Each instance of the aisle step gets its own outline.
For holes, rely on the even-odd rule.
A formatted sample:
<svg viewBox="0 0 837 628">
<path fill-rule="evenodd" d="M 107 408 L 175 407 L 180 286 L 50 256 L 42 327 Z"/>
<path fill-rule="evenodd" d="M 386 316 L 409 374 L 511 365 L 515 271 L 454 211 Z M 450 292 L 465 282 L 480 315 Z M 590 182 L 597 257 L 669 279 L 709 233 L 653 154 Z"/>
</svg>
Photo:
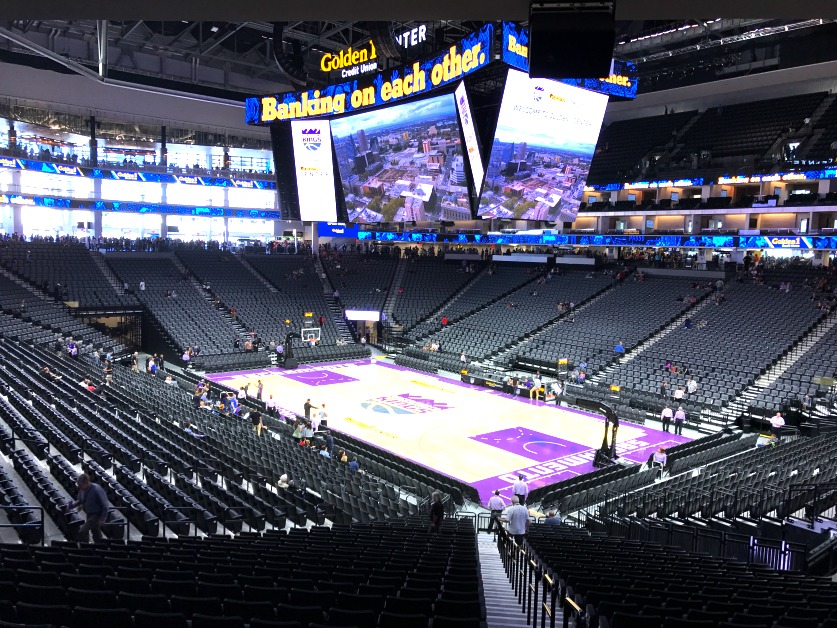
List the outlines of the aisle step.
<svg viewBox="0 0 837 628">
<path fill-rule="evenodd" d="M 503 566 L 497 546 L 493 540 L 493 535 L 478 533 L 478 547 L 482 581 L 485 598 L 487 628 L 523 628 L 527 626 L 526 616 L 518 600 Z M 562 617 L 556 617 L 556 625 L 562 625 Z"/>
</svg>

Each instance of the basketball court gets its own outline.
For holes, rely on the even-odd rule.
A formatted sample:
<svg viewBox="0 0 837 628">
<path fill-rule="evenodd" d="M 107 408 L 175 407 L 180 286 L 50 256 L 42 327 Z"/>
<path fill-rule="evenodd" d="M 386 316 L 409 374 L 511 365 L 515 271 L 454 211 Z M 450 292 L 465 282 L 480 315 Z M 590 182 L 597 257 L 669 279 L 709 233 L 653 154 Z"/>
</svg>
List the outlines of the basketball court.
<svg viewBox="0 0 837 628">
<path fill-rule="evenodd" d="M 594 470 L 591 462 L 603 439 L 603 417 L 535 401 L 382 362 L 368 359 L 354 362 L 310 365 L 287 371 L 277 368 L 210 374 L 207 379 L 236 389 L 248 383 L 252 392 L 258 379 L 264 383 L 264 400 L 272 394 L 280 408 L 301 414 L 307 397 L 316 407 L 325 404 L 328 426 L 475 486 L 484 503 L 496 488 L 508 500 L 517 474 L 523 474 L 531 489 Z M 659 446 L 669 447 L 691 439 L 623 422 L 618 431 L 617 453 L 626 460 L 644 462 Z"/>
</svg>

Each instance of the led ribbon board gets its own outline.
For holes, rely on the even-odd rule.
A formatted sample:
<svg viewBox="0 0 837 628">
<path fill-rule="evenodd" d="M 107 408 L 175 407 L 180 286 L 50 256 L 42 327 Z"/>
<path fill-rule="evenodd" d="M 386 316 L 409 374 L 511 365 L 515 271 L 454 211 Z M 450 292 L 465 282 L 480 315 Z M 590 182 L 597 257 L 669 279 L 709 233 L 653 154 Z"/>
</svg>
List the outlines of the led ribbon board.
<svg viewBox="0 0 837 628">
<path fill-rule="evenodd" d="M 339 114 L 366 109 L 424 93 L 450 84 L 488 65 L 491 60 L 491 48 L 494 36 L 493 24 L 487 24 L 479 30 L 470 34 L 448 49 L 432 57 L 367 77 L 330 85 L 321 89 L 248 98 L 245 105 L 245 119 L 248 124 L 260 125 L 279 121 L 292 120 Z"/>
<path fill-rule="evenodd" d="M 629 99 L 637 98 L 637 70 L 634 63 L 613 59 L 609 76 L 600 78 L 573 78 L 559 79 L 563 83 L 604 94 Z M 502 27 L 501 52 L 501 58 L 504 63 L 524 71 L 529 72 L 529 33 L 528 28 L 509 22 L 503 22 Z"/>
</svg>

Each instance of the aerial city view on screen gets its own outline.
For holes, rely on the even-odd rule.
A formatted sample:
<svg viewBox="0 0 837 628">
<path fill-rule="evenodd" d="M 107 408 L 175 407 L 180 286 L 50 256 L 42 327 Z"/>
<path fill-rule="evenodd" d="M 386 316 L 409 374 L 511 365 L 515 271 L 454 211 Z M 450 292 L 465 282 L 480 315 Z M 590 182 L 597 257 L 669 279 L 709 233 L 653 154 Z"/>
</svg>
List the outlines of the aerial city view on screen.
<svg viewBox="0 0 837 628">
<path fill-rule="evenodd" d="M 334 120 L 331 124 L 334 144 L 350 222 L 410 221 L 467 219 L 471 217 L 465 167 L 453 94 L 440 96 Z"/>
<path fill-rule="evenodd" d="M 480 201 L 478 214 L 485 218 L 519 218 L 531 220 L 573 221 L 578 211 L 608 97 L 553 81 L 532 79 L 520 72 L 510 71 L 507 81 Z"/>
</svg>

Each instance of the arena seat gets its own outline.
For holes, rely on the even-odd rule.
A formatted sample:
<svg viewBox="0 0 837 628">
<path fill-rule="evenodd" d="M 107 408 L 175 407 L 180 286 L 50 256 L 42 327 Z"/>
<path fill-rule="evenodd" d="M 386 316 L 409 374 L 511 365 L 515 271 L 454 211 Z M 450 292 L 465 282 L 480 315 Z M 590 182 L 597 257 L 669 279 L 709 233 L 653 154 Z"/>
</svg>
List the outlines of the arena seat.
<svg viewBox="0 0 837 628">
<path fill-rule="evenodd" d="M 241 332 L 234 327 L 229 315 L 213 305 L 210 299 L 189 280 L 185 278 L 169 257 L 160 256 L 146 257 L 141 253 L 106 257 L 107 263 L 122 280 L 127 283 L 172 341 L 172 349 L 177 351 L 176 360 L 185 349 L 199 343 L 203 354 L 228 354 L 236 351 L 233 347 L 233 339 L 238 338 Z M 139 284 L 145 282 L 146 290 L 139 290 Z M 165 296 L 172 291 L 176 293 L 176 298 Z"/>
<path fill-rule="evenodd" d="M 28 242 L 13 240 L 1 240 L 0 245 L 0 265 L 27 280 L 31 285 L 61 301 L 77 303 L 82 308 L 111 308 L 137 305 L 136 299 L 130 294 L 120 294 L 105 275 L 102 267 L 94 261 L 92 252 L 79 242 L 62 242 L 52 243 L 44 241 Z"/>
</svg>

